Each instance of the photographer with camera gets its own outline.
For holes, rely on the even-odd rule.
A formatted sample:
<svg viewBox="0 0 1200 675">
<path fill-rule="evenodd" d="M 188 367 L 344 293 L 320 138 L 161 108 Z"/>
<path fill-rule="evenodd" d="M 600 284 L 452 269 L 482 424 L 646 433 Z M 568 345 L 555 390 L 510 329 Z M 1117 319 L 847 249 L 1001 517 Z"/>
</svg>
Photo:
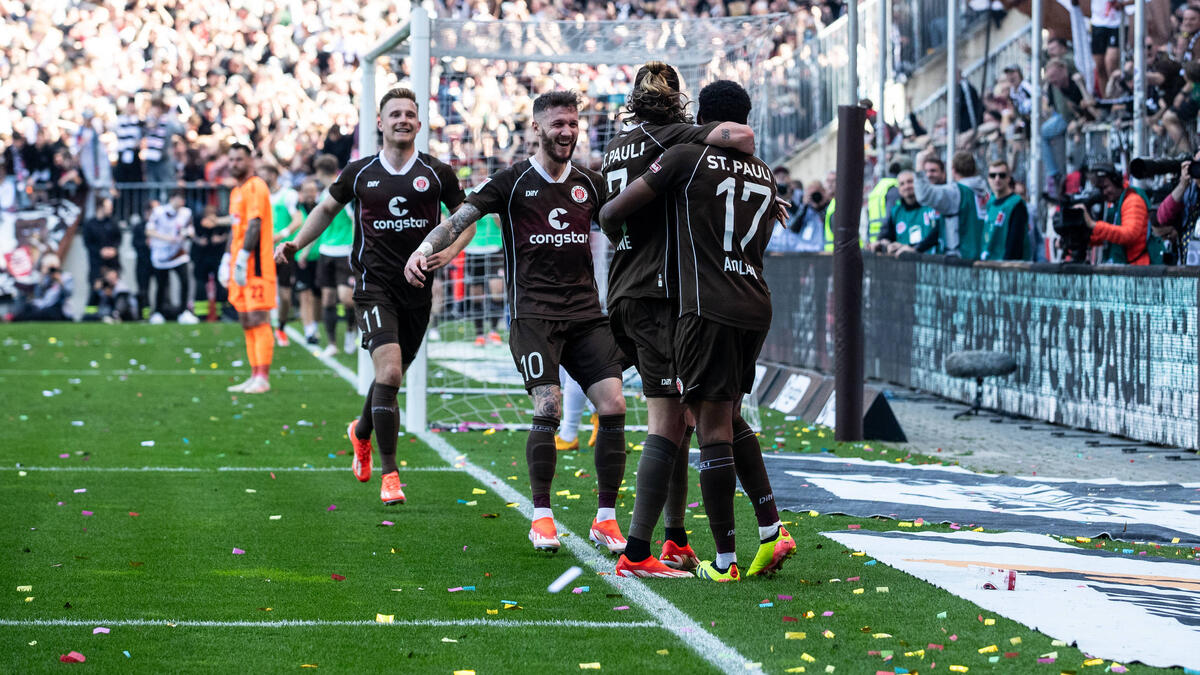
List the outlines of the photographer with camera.
<svg viewBox="0 0 1200 675">
<path fill-rule="evenodd" d="M 1194 177 L 1193 173 L 1200 173 L 1200 161 L 1194 167 L 1191 159 L 1182 162 L 1179 174 L 1179 182 L 1159 206 L 1156 214 L 1158 223 L 1152 227 L 1153 234 L 1166 242 L 1168 251 L 1164 251 L 1164 263 L 1171 265 L 1184 265 L 1193 266 L 1200 265 L 1200 241 L 1196 235 L 1196 225 L 1200 217 L 1200 178 Z M 1200 159 L 1199 152 L 1196 159 Z"/>
<path fill-rule="evenodd" d="M 1079 206 L 1072 207 L 1081 211 L 1084 223 L 1091 232 L 1090 246 L 1104 245 L 1101 262 L 1117 264 L 1146 265 L 1151 264 L 1147 250 L 1148 228 L 1148 199 L 1141 189 L 1130 186 L 1110 162 L 1100 162 L 1090 167 L 1089 180 L 1099 190 L 1104 200 L 1103 220 L 1096 221 L 1085 207 Z"/>
</svg>

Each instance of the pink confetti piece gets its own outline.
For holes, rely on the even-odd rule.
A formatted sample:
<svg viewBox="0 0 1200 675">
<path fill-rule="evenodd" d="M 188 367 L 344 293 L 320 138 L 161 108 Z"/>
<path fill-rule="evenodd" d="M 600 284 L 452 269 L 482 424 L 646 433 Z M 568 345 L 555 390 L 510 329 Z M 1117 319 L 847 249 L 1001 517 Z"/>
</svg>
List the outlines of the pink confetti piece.
<svg viewBox="0 0 1200 675">
<path fill-rule="evenodd" d="M 86 661 L 85 657 L 82 653 L 75 651 L 71 651 L 68 653 L 60 656 L 59 660 L 63 663 L 82 663 Z"/>
<path fill-rule="evenodd" d="M 780 600 L 792 600 L 794 596 L 788 595 L 777 594 L 777 599 Z"/>
<path fill-rule="evenodd" d="M 957 524 L 952 524 L 948 527 L 952 530 L 958 530 L 962 528 Z"/>
<path fill-rule="evenodd" d="M 613 608 L 614 611 L 623 611 L 628 610 L 631 608 L 630 607 L 626 605 L 621 605 L 623 606 L 618 606 Z"/>
<path fill-rule="evenodd" d="M 950 634 L 949 640 L 953 642 L 957 641 L 958 637 L 956 634 L 952 634 L 951 636 Z"/>
<path fill-rule="evenodd" d="M 127 514 L 131 517 L 139 517 L 141 513 L 131 511 Z"/>
<path fill-rule="evenodd" d="M 584 592 L 583 587 L 576 587 L 572 589 L 572 593 L 575 594 L 581 594 Z"/>
<path fill-rule="evenodd" d="M 861 529 L 861 525 L 857 524 L 850 524 L 846 527 L 850 530 L 857 530 Z"/>
<path fill-rule="evenodd" d="M 381 522 L 381 526 L 386 526 L 391 527 L 389 526 L 394 526 L 395 523 L 391 521 L 385 520 Z"/>
<path fill-rule="evenodd" d="M 688 503 L 688 508 L 696 508 L 700 506 L 699 502 Z"/>
<path fill-rule="evenodd" d="M 79 489 L 75 489 L 73 492 L 77 494 L 84 493 L 88 492 L 86 488 L 81 488 Z"/>
<path fill-rule="evenodd" d="M 100 626 L 93 629 L 93 634 L 110 634 L 110 629 L 106 627 Z"/>
<path fill-rule="evenodd" d="M 859 581 L 861 577 L 860 576 L 856 576 L 854 577 L 850 577 L 846 579 L 846 582 L 850 582 Z"/>
<path fill-rule="evenodd" d="M 1038 658 L 1036 663 L 1043 664 L 1051 664 L 1055 662 L 1055 658 Z"/>
<path fill-rule="evenodd" d="M 92 511 L 86 510 L 82 510 L 81 513 L 84 516 L 90 516 L 94 515 Z"/>
<path fill-rule="evenodd" d="M 835 615 L 833 611 L 826 611 L 824 612 L 823 612 L 822 616 L 827 617 Z"/>
<path fill-rule="evenodd" d="M 337 509 L 337 506 L 334 504 L 330 504 L 328 508 L 327 507 L 327 511 L 333 511 Z"/>
<path fill-rule="evenodd" d="M 69 453 L 63 453 L 58 455 L 58 457 L 63 459 L 67 459 L 70 457 Z"/>
<path fill-rule="evenodd" d="M 235 547 L 232 550 L 232 554 L 235 555 L 241 555 L 245 554 L 245 551 L 239 548 Z"/>
<path fill-rule="evenodd" d="M 459 586 L 459 587 L 448 588 L 447 591 L 451 593 L 458 592 L 463 590 L 463 587 Z"/>
</svg>

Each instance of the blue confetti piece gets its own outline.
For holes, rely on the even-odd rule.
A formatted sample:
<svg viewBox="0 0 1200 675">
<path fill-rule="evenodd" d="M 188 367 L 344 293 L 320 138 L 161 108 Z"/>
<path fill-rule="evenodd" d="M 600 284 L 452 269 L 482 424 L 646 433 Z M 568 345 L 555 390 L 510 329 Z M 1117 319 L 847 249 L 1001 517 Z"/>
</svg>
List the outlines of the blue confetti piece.
<svg viewBox="0 0 1200 675">
<path fill-rule="evenodd" d="M 184 438 L 182 439 L 184 444 L 189 444 L 190 442 L 188 438 Z"/>
<path fill-rule="evenodd" d="M 466 586 L 462 587 L 463 592 L 464 591 L 475 591 L 476 587 L 474 585 L 470 586 Z"/>
<path fill-rule="evenodd" d="M 328 455 L 327 456 L 332 459 L 336 458 L 336 455 L 333 453 L 328 453 Z"/>
<path fill-rule="evenodd" d="M 1125 548 L 1121 550 L 1123 554 L 1130 554 L 1134 553 L 1134 549 Z"/>
<path fill-rule="evenodd" d="M 907 675 L 910 671 L 904 668 L 899 667 L 895 667 L 894 672 L 898 675 Z"/>
<path fill-rule="evenodd" d="M 515 605 L 519 604 L 515 601 L 509 600 L 501 600 L 502 604 L 506 604 Z"/>
<path fill-rule="evenodd" d="M 457 499 L 457 503 L 462 504 L 466 504 L 467 502 L 466 500 L 459 498 L 461 499 Z"/>
<path fill-rule="evenodd" d="M 866 562 L 863 564 L 866 566 L 872 566 L 877 564 L 877 560 L 870 560 Z"/>
<path fill-rule="evenodd" d="M 762 603 L 759 603 L 759 607 L 762 608 L 766 608 L 773 607 L 775 603 L 771 602 L 766 602 Z"/>
<path fill-rule="evenodd" d="M 131 658 L 131 655 L 129 651 L 127 650 L 123 650 L 123 652 L 122 652 L 126 658 Z"/>
<path fill-rule="evenodd" d="M 590 586 L 580 586 L 582 587 L 578 587 L 578 589 L 581 593 L 590 591 Z"/>
</svg>

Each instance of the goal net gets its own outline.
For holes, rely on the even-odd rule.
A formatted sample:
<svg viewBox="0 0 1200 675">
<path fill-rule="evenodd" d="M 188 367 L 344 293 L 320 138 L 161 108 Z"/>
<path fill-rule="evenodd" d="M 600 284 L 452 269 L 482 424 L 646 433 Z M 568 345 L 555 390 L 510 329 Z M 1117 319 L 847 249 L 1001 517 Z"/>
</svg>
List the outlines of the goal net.
<svg viewBox="0 0 1200 675">
<path fill-rule="evenodd" d="M 752 95 L 751 125 L 757 133 L 759 155 L 770 164 L 791 147 L 785 129 L 794 118 L 798 102 L 797 85 L 787 77 L 790 50 L 776 47 L 796 31 L 788 29 L 793 18 L 784 14 L 734 18 L 598 22 L 589 21 L 521 22 L 429 19 L 414 11 L 411 36 L 366 70 L 376 80 L 363 88 L 371 98 L 395 83 L 412 84 L 420 99 L 425 81 L 434 105 L 421 107 L 430 153 L 453 166 L 468 192 L 494 172 L 527 157 L 532 150 L 531 107 L 537 94 L 556 89 L 575 89 L 584 96 L 575 162 L 599 170 L 602 150 L 619 129 L 619 115 L 638 67 L 647 60 L 663 60 L 678 69 L 685 93 L 692 99 L 702 85 L 719 78 L 740 81 Z M 421 356 L 406 378 L 405 396 L 424 398 L 427 424 L 433 428 L 464 430 L 528 425 L 532 408 L 507 345 L 507 310 L 503 288 L 504 265 L 498 221 L 491 215 L 480 221 L 476 238 L 461 256 L 438 273 L 424 365 Z M 645 406 L 637 373 L 630 368 L 623 377 L 630 426 L 646 425 Z M 612 247 L 598 231 L 591 237 L 598 287 L 604 299 Z M 756 401 L 749 401 L 744 413 L 752 425 L 759 427 Z M 415 24 L 428 20 L 428 34 Z M 369 101 L 363 100 L 363 116 L 367 118 Z"/>
</svg>

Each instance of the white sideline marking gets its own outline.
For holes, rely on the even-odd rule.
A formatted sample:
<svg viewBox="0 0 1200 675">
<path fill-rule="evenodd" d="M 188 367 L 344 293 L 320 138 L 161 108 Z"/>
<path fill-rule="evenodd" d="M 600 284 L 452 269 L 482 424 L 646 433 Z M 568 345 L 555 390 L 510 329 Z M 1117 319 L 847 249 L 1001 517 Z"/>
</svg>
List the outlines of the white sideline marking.
<svg viewBox="0 0 1200 675">
<path fill-rule="evenodd" d="M 239 621 L 122 619 L 118 620 L 34 619 L 25 620 L 0 619 L 0 626 L 29 627 L 76 627 L 87 626 L 164 627 L 219 628 L 236 627 L 259 628 L 322 627 L 362 627 L 369 626 L 392 627 L 445 627 L 478 626 L 509 628 L 559 627 L 621 629 L 634 628 L 658 628 L 658 623 L 649 621 L 607 622 L 570 620 L 550 621 L 541 620 L 521 621 L 504 619 L 490 620 L 474 618 L 454 620 L 396 620 L 390 623 L 380 623 L 373 620 L 350 620 L 346 621 L 324 620 Z"/>
<path fill-rule="evenodd" d="M 0 471 L 55 472 L 154 472 L 177 473 L 248 472 L 275 472 L 279 473 L 296 472 L 345 472 L 349 470 L 344 467 L 231 467 L 227 466 L 214 468 L 192 467 L 104 467 L 74 466 L 52 467 L 30 466 L 0 466 Z M 400 467 L 401 472 L 457 472 L 462 470 L 451 466 L 423 466 L 419 467 Z"/>
<path fill-rule="evenodd" d="M 558 533 L 569 535 L 561 542 L 575 557 L 595 571 L 608 573 L 601 578 L 622 593 L 630 604 L 638 605 L 658 620 L 657 625 L 672 633 L 702 658 L 725 673 L 745 673 L 750 661 L 720 639 L 702 628 L 696 621 L 637 579 L 618 577 L 613 573 L 614 563 L 613 559 L 596 551 L 587 540 L 581 538 L 559 523 Z M 414 434 L 432 448 L 451 466 L 463 470 L 484 485 L 490 485 L 501 498 L 519 505 L 515 508 L 527 519 L 532 520 L 533 506 L 529 499 L 495 475 L 469 461 L 440 435 L 425 431 Z M 357 384 L 357 375 L 340 364 L 334 370 L 354 388 Z M 400 422 L 404 423 L 404 411 L 400 410 Z"/>
</svg>

